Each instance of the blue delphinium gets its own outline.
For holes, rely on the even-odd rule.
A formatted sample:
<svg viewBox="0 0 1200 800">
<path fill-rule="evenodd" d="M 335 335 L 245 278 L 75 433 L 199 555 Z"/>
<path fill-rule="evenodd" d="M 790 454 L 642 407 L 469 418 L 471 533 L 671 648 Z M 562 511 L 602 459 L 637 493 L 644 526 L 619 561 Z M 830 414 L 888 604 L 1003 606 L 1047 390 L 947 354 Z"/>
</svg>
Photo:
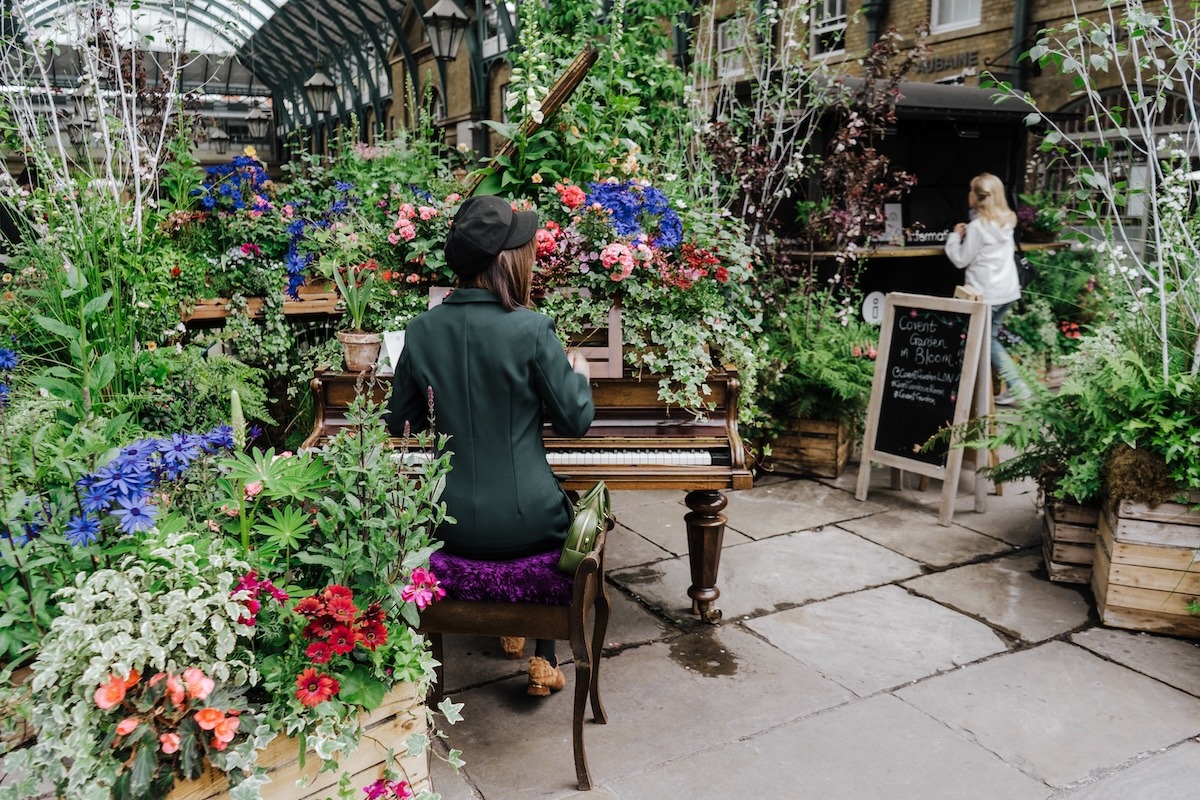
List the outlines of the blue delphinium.
<svg viewBox="0 0 1200 800">
<path fill-rule="evenodd" d="M 672 249 L 680 244 L 682 237 L 682 223 L 677 213 L 671 208 L 669 200 L 663 192 L 651 186 L 630 181 L 622 183 L 591 183 L 585 202 L 588 206 L 596 202 L 609 211 L 612 223 L 618 235 L 636 238 L 643 235 L 648 236 L 650 244 L 661 249 Z"/>
</svg>

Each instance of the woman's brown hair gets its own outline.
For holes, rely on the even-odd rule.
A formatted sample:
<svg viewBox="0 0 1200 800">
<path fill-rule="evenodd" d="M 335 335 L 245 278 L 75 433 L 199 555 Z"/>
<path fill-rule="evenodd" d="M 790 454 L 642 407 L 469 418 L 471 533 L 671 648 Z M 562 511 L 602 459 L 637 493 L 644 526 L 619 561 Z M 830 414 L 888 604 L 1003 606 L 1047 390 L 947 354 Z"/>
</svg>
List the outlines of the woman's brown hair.
<svg viewBox="0 0 1200 800">
<path fill-rule="evenodd" d="M 488 267 L 475 275 L 459 281 L 459 286 L 463 288 L 482 288 L 493 292 L 507 311 L 512 311 L 518 308 L 531 306 L 532 277 L 537 245 L 536 237 L 520 247 L 501 251 Z"/>
</svg>

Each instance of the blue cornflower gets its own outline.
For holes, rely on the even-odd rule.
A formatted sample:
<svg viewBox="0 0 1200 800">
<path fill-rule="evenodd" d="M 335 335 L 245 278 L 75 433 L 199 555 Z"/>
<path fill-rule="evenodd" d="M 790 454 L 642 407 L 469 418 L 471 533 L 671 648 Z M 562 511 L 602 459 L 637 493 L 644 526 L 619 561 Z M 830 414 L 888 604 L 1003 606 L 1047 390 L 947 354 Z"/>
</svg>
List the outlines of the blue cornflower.
<svg viewBox="0 0 1200 800">
<path fill-rule="evenodd" d="M 334 182 L 334 190 L 340 192 L 345 193 L 354 189 L 354 184 L 352 183 L 338 180 Z"/>
<path fill-rule="evenodd" d="M 103 513 L 108 511 L 114 499 L 115 492 L 111 486 L 92 485 L 87 488 L 81 500 L 82 509 L 88 513 Z"/>
<path fill-rule="evenodd" d="M 118 518 L 120 528 L 127 534 L 132 534 L 138 531 L 148 529 L 154 526 L 158 510 L 150 501 L 148 497 L 139 497 L 135 498 L 118 498 L 119 507 L 111 513 Z"/>
<path fill-rule="evenodd" d="M 68 541 L 75 546 L 86 546 L 95 542 L 100 531 L 100 521 L 95 517 L 87 515 L 74 517 L 66 524 L 65 534 Z"/>
<path fill-rule="evenodd" d="M 160 440 L 158 448 L 163 457 L 166 466 L 171 467 L 185 468 L 193 460 L 199 456 L 199 443 L 196 438 L 189 434 L 173 434 L 169 440 Z"/>
<path fill-rule="evenodd" d="M 233 446 L 233 434 L 232 427 L 228 425 L 222 425 L 200 436 L 199 441 L 199 445 L 202 451 L 207 454 L 211 454 L 223 449 L 231 449 Z"/>
<path fill-rule="evenodd" d="M 348 210 L 349 206 L 345 199 L 338 199 L 330 206 L 329 213 L 331 215 L 339 215 L 344 213 Z"/>
<path fill-rule="evenodd" d="M 6 383 L 0 383 L 0 407 L 7 407 L 11 399 L 11 389 Z"/>
<path fill-rule="evenodd" d="M 298 237 L 303 236 L 304 230 L 306 223 L 305 219 L 296 219 L 287 226 L 286 230 L 289 235 L 293 237 Z"/>
<path fill-rule="evenodd" d="M 11 349 L 7 348 L 0 348 L 0 370 L 10 371 L 16 368 L 19 361 L 19 357 L 17 353 Z"/>
<path fill-rule="evenodd" d="M 96 472 L 96 486 L 110 488 L 118 494 L 129 496 L 135 495 L 144 490 L 150 481 L 150 476 L 147 472 L 144 465 L 140 463 L 130 463 L 118 458 Z"/>
<path fill-rule="evenodd" d="M 428 190 L 414 183 L 409 183 L 408 186 L 409 190 L 419 199 L 430 203 L 434 201 L 434 195 Z"/>
</svg>

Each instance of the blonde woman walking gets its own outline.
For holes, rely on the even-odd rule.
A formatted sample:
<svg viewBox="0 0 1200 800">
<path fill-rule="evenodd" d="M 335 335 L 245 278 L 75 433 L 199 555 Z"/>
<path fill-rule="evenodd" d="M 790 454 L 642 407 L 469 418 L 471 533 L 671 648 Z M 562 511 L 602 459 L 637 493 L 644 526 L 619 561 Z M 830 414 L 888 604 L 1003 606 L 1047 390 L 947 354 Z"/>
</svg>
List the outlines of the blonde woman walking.
<svg viewBox="0 0 1200 800">
<path fill-rule="evenodd" d="M 1020 296 L 1021 292 L 1014 254 L 1016 217 L 1006 201 L 1003 183 L 994 175 L 985 172 L 972 179 L 967 200 L 973 216 L 970 223 L 958 223 L 946 241 L 945 253 L 955 266 L 966 271 L 965 284 L 979 291 L 991 308 L 991 341 L 990 350 L 992 367 L 1005 381 L 1005 390 L 994 398 L 998 406 L 1018 405 L 1030 397 L 1030 391 L 999 338 L 999 332 L 1004 318 Z"/>
</svg>

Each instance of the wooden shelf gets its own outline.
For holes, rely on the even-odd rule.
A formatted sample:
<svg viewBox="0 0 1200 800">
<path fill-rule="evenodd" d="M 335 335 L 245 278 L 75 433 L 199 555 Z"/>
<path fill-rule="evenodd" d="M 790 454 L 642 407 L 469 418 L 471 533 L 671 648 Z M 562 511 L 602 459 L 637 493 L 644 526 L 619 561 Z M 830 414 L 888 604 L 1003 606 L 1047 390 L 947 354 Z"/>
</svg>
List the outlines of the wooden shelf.
<svg viewBox="0 0 1200 800">
<path fill-rule="evenodd" d="M 339 317 L 343 314 L 337 308 L 339 298 L 336 292 L 322 287 L 301 287 L 299 291 L 300 300 L 285 299 L 283 303 L 283 311 L 286 316 L 318 316 Z M 185 325 L 201 325 L 227 319 L 230 315 L 228 308 L 230 298 L 207 298 L 196 300 L 190 313 L 181 309 L 181 318 Z M 263 317 L 264 298 L 250 297 L 247 301 L 247 313 L 253 320 Z"/>
</svg>

